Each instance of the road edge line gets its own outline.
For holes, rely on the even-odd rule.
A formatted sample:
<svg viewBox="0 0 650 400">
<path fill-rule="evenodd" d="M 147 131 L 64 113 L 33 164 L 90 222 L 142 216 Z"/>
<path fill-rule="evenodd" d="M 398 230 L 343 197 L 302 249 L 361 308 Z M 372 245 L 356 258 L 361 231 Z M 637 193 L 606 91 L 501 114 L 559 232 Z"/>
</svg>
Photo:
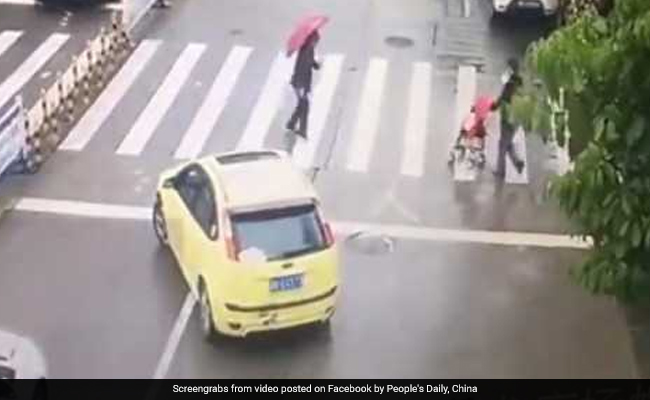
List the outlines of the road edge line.
<svg viewBox="0 0 650 400">
<path fill-rule="evenodd" d="M 348 234 L 363 231 L 399 238 L 437 242 L 458 243 L 473 243 L 489 245 L 533 247 L 542 248 L 556 248 L 587 249 L 592 246 L 592 240 L 584 240 L 569 234 L 538 233 L 534 232 L 499 231 L 468 229 L 440 228 L 412 225 L 382 224 L 333 220 L 332 224 L 336 232 L 340 234 Z M 21 198 L 15 205 L 14 209 L 18 211 L 106 219 L 150 221 L 151 211 L 150 207 L 95 203 L 79 201 L 61 200 L 37 198 Z"/>
<path fill-rule="evenodd" d="M 192 292 L 190 291 L 185 298 L 184 302 L 176 319 L 174 325 L 165 345 L 163 352 L 157 364 L 153 377 L 153 379 L 164 379 L 168 372 L 174 357 L 193 311 L 196 304 L 196 300 Z"/>
</svg>

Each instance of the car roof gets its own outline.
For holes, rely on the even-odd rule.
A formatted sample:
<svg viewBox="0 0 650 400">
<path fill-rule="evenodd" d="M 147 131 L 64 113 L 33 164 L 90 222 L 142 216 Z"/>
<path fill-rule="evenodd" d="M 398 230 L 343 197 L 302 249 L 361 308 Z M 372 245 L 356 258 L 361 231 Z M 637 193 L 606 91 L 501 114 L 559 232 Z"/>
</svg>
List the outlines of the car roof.
<svg viewBox="0 0 650 400">
<path fill-rule="evenodd" d="M 310 203 L 316 202 L 317 195 L 313 185 L 285 152 L 274 150 L 257 150 L 259 151 L 236 152 L 223 153 L 205 157 L 202 163 L 213 172 L 215 186 L 218 186 L 226 201 L 226 208 L 232 211 L 249 211 Z"/>
</svg>

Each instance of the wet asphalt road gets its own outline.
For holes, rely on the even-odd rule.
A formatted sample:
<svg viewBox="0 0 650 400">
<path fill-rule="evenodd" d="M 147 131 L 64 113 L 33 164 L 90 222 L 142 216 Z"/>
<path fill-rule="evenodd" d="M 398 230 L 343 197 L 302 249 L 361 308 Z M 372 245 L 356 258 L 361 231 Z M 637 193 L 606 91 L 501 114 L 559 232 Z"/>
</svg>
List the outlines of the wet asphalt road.
<svg viewBox="0 0 650 400">
<path fill-rule="evenodd" d="M 202 341 L 196 311 L 188 323 L 167 377 L 189 378 L 629 378 L 635 375 L 627 332 L 617 306 L 608 300 L 592 298 L 568 281 L 566 265 L 581 258 L 578 251 L 434 243 L 397 239 L 393 254 L 370 254 L 339 237 L 342 244 L 343 278 L 342 298 L 329 335 L 310 328 L 222 341 L 215 346 Z M 3 256 L 0 311 L 0 326 L 34 337 L 47 356 L 53 378 L 146 378 L 152 376 L 185 296 L 185 285 L 169 254 L 159 248 L 147 222 L 89 220 L 15 212 L 3 219 L 0 234 L 0 252 Z M 25 251 L 36 246 L 38 251 Z"/>
<path fill-rule="evenodd" d="M 157 173 L 174 162 L 172 155 L 181 135 L 205 95 L 217 68 L 233 45 L 255 48 L 249 64 L 203 152 L 233 149 L 290 25 L 303 13 L 318 10 L 333 17 L 322 44 L 322 52 L 345 54 L 345 64 L 317 159 L 323 169 L 315 180 L 330 218 L 337 220 L 459 229 L 477 229 L 560 233 L 568 229 L 562 217 L 539 194 L 545 180 L 541 144 L 532 136 L 527 143 L 532 178 L 528 185 L 498 185 L 488 173 L 474 184 L 453 184 L 443 161 L 453 121 L 455 71 L 441 32 L 457 23 L 461 31 L 469 28 L 446 2 L 384 0 L 239 1 L 177 0 L 171 10 L 158 10 L 148 17 L 140 39 L 161 40 L 160 50 L 82 152 L 59 151 L 36 176 L 6 178 L 0 187 L 0 196 L 21 196 L 143 206 L 150 205 Z M 611 300 L 590 297 L 568 279 L 568 267 L 582 258 L 579 251 L 416 241 L 397 238 L 393 253 L 368 254 L 341 238 L 344 267 L 343 294 L 330 336 L 307 329 L 229 341 L 212 348 L 200 338 L 196 315 L 189 320 L 167 376 L 189 378 L 269 377 L 278 378 L 372 377 L 479 378 L 563 378 L 636 377 L 636 369 L 622 312 Z M 151 377 L 186 296 L 185 286 L 172 259 L 158 247 L 147 222 L 139 221 L 94 220 L 14 211 L 0 219 L 0 327 L 32 336 L 46 353 L 53 377 Z M 184 47 L 190 42 L 205 43 L 209 47 L 143 153 L 135 157 L 117 156 L 114 152 Z M 396 142 L 403 133 L 410 63 L 423 60 L 433 62 L 432 107 L 423 176 L 416 178 L 400 176 Z M 483 3 L 471 2 L 470 22 L 481 29 L 464 32 L 475 39 L 460 57 L 477 58 L 486 65 L 477 82 L 480 91 L 497 91 L 499 70 L 508 56 L 521 54 L 527 42 L 541 34 L 543 26 L 490 26 Z M 365 68 L 374 56 L 390 61 L 381 122 L 369 169 L 361 173 L 347 171 L 345 165 Z M 9 58 L 0 56 L 0 80 L 29 48 L 28 43 Z M 274 118 L 266 144 L 277 145 L 281 140 L 283 118 Z M 386 46 L 386 36 L 403 36 L 415 41 L 408 48 Z M 25 16 L 29 32 L 52 30 L 33 16 Z M 6 5 L 0 5 L 0 30 L 13 28 L 4 18 Z M 440 28 L 440 40 L 433 46 L 433 27 Z"/>
</svg>

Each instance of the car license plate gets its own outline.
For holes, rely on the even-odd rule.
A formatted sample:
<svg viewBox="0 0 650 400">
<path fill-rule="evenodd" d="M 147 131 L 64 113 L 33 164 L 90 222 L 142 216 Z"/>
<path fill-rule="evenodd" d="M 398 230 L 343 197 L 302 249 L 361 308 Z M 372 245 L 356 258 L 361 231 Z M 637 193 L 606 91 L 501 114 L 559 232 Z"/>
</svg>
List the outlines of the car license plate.
<svg viewBox="0 0 650 400">
<path fill-rule="evenodd" d="M 297 275 L 293 275 L 274 278 L 270 280 L 270 292 L 282 291 L 286 291 L 295 290 L 301 288 L 303 284 L 303 277 L 302 273 Z"/>
<path fill-rule="evenodd" d="M 524 8 L 532 9 L 541 8 L 541 4 L 539 2 L 531 0 L 523 0 L 518 2 L 519 7 Z"/>
</svg>

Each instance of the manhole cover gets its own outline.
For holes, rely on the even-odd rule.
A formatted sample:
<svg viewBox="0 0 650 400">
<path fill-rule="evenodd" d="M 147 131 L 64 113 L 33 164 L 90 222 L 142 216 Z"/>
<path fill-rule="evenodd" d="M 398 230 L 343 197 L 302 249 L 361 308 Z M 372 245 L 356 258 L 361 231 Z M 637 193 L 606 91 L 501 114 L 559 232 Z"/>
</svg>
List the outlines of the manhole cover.
<svg viewBox="0 0 650 400">
<path fill-rule="evenodd" d="M 381 255 L 394 252 L 394 240 L 387 236 L 379 234 L 375 234 L 368 232 L 357 232 L 347 237 L 346 244 L 355 250 L 361 253 L 371 255 Z"/>
<path fill-rule="evenodd" d="M 414 45 L 414 41 L 411 39 L 407 37 L 403 36 L 387 36 L 384 41 L 387 45 L 391 47 L 398 48 L 404 48 L 411 47 Z"/>
</svg>

